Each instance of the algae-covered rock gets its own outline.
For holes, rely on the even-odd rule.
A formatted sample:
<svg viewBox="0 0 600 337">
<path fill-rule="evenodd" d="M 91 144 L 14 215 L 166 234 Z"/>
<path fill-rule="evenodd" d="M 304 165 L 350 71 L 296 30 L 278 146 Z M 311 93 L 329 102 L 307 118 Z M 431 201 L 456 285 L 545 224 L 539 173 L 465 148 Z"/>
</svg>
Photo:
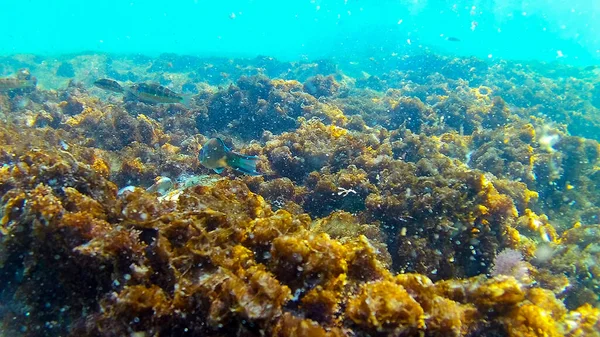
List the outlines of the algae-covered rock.
<svg viewBox="0 0 600 337">
<path fill-rule="evenodd" d="M 367 70 L 361 62 L 337 60 L 282 62 L 269 57 L 241 60 L 163 55 L 158 57 L 81 55 L 53 60 L 30 56 L 2 57 L 1 72 L 32 76 L 13 68 L 27 66 L 44 83 L 34 90 L 3 90 L 0 94 L 0 238 L 0 329 L 10 336 L 531 336 L 599 336 L 598 284 L 600 149 L 596 140 L 595 80 L 588 71 L 557 67 L 556 72 L 524 63 L 443 57 L 431 54 L 374 56 Z M 198 151 L 213 136 L 245 155 L 258 157 L 258 177 L 226 170 L 218 175 L 199 164 Z M 101 77 L 113 78 L 126 88 L 134 82 L 158 83 L 190 96 L 184 103 L 148 104 L 128 95 L 103 91 L 91 84 Z M 48 90 L 47 83 L 56 83 L 57 70 L 74 81 Z M 153 184 L 159 181 L 171 182 L 158 193 Z M 99 65 L 90 71 L 89 61 Z"/>
</svg>

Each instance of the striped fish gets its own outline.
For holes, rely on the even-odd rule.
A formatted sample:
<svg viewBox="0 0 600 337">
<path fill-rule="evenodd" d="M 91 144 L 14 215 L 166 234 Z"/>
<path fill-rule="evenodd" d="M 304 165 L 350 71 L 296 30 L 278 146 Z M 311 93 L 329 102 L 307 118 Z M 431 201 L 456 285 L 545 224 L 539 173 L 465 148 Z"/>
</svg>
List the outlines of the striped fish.
<svg viewBox="0 0 600 337">
<path fill-rule="evenodd" d="M 145 102 L 156 103 L 183 103 L 185 98 L 181 95 L 165 87 L 158 84 L 152 83 L 139 83 L 131 86 L 127 92 L 131 94 L 141 101 Z"/>
<path fill-rule="evenodd" d="M 29 79 L 30 80 L 25 79 L 13 78 L 0 78 L 0 92 L 15 90 L 20 89 L 28 89 L 35 88 L 37 82 L 35 78 Z"/>
</svg>

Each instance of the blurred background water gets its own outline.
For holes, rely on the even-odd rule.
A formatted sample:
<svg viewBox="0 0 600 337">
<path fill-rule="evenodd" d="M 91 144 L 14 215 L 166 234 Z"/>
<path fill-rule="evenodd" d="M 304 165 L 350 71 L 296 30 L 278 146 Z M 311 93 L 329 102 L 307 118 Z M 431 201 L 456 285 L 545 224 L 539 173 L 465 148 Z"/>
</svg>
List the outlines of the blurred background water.
<svg viewBox="0 0 600 337">
<path fill-rule="evenodd" d="M 599 26 L 600 1 L 586 0 L 489 0 L 485 1 L 405 0 L 331 0 L 292 0 L 288 1 L 246 0 L 217 1 L 195 0 L 150 1 L 132 0 L 77 1 L 72 0 L 0 0 L 0 54 L 28 53 L 45 54 L 58 54 L 88 51 L 119 53 L 141 53 L 151 55 L 165 52 L 230 57 L 266 55 L 287 60 L 306 58 L 311 59 L 343 55 L 358 58 L 377 53 L 411 53 L 427 50 L 455 55 L 524 60 L 557 61 L 576 65 L 597 63 L 600 59 Z M 448 37 L 459 40 L 449 42 Z"/>
</svg>

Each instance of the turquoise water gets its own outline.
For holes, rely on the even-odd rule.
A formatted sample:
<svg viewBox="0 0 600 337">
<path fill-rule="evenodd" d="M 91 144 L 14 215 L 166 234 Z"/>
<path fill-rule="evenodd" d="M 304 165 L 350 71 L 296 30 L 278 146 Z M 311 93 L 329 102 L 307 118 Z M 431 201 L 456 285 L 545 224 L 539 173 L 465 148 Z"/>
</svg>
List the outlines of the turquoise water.
<svg viewBox="0 0 600 337">
<path fill-rule="evenodd" d="M 267 55 L 283 59 L 315 58 L 344 55 L 352 57 L 382 51 L 386 53 L 406 53 L 430 50 L 458 55 L 510 59 L 557 61 L 572 64 L 592 64 L 600 59 L 599 23 L 600 3 L 592 1 L 406 1 L 317 1 L 221 1 L 181 0 L 166 2 L 154 1 L 37 1 L 3 0 L 0 16 L 0 54 L 24 53 L 55 54 L 87 51 L 154 54 L 169 52 L 184 54 L 231 56 L 246 56 Z M 447 41 L 446 37 L 458 38 L 459 42 Z"/>
</svg>

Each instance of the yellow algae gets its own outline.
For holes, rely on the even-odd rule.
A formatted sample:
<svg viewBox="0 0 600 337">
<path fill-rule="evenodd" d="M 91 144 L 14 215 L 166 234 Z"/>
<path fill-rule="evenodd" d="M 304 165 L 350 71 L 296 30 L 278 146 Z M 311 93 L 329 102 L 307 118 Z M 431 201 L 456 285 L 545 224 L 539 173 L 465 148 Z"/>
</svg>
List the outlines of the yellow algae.
<svg viewBox="0 0 600 337">
<path fill-rule="evenodd" d="M 473 95 L 474 94 L 476 99 L 479 100 L 489 101 L 492 94 L 492 91 L 490 87 L 484 86 L 480 86 L 475 88 L 471 88 L 470 91 Z"/>
<path fill-rule="evenodd" d="M 338 138 L 347 134 L 348 131 L 345 129 L 334 125 L 330 125 L 329 127 L 329 131 L 331 135 L 335 138 Z"/>
</svg>

